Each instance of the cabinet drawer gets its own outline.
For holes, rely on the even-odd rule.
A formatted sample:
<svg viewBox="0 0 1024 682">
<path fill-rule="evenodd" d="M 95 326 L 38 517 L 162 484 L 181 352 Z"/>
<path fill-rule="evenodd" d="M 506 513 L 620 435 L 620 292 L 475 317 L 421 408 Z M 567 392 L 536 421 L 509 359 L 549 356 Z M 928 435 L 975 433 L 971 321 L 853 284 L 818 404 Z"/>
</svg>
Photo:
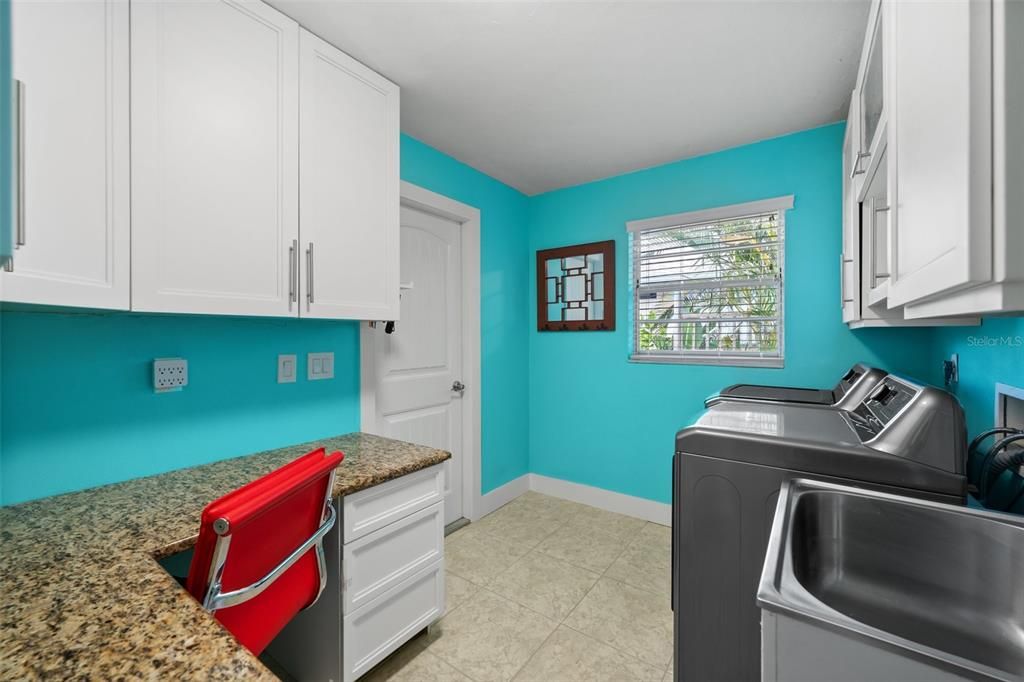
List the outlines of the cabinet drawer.
<svg viewBox="0 0 1024 682">
<path fill-rule="evenodd" d="M 378 485 L 343 498 L 342 522 L 343 526 L 343 542 L 347 544 L 365 535 L 444 499 L 444 471 L 441 463 Z"/>
<path fill-rule="evenodd" d="M 444 514 L 443 503 L 437 503 L 343 546 L 343 607 L 346 614 L 358 609 L 415 573 L 443 558 L 444 536 Z"/>
<path fill-rule="evenodd" d="M 444 611 L 445 593 L 443 560 L 440 560 L 399 584 L 356 611 L 343 618 L 343 656 L 344 682 L 350 682 L 366 672 L 418 632 L 441 617 Z"/>
</svg>

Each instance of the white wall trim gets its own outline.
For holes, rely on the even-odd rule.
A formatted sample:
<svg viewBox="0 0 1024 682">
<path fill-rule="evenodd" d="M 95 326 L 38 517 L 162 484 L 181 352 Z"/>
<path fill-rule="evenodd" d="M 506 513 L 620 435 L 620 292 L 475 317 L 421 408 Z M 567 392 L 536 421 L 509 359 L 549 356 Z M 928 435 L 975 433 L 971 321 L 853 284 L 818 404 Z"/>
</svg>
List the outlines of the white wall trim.
<svg viewBox="0 0 1024 682">
<path fill-rule="evenodd" d="M 537 474 L 530 474 L 529 489 L 536 492 L 580 503 L 621 514 L 668 526 L 671 526 L 671 505 L 612 491 Z"/>
<path fill-rule="evenodd" d="M 747 215 L 751 215 L 773 211 L 783 211 L 793 208 L 794 195 L 788 195 L 779 197 L 693 211 L 626 222 L 626 231 L 633 232 L 654 229 L 659 229 L 712 221 Z"/>
<path fill-rule="evenodd" d="M 486 513 L 477 511 L 484 508 L 481 492 L 481 385 L 480 211 L 476 208 L 402 180 L 400 192 L 401 205 L 415 208 L 459 223 L 462 228 L 462 272 L 463 382 L 467 385 L 462 397 L 464 411 L 463 415 L 462 500 L 464 517 L 474 521 Z M 360 322 L 360 357 L 361 383 L 360 396 L 361 430 L 368 433 L 376 433 L 376 405 L 372 354 L 365 352 L 371 338 L 368 324 Z"/>
<path fill-rule="evenodd" d="M 489 514 L 530 490 L 530 480 L 531 474 L 524 474 L 481 496 L 475 509 L 477 515 L 471 518 L 467 516 L 472 521 L 476 521 Z"/>
</svg>

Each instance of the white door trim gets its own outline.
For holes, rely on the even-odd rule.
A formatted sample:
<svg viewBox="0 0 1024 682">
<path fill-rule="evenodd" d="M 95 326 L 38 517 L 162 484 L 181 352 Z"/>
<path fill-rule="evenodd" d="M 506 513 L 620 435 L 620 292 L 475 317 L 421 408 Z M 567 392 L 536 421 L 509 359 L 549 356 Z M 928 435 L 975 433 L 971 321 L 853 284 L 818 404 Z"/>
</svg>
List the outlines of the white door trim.
<svg viewBox="0 0 1024 682">
<path fill-rule="evenodd" d="M 413 184 L 403 181 L 400 188 L 401 205 L 411 207 L 455 222 L 461 225 L 462 253 L 462 313 L 463 383 L 467 386 L 462 396 L 463 406 L 462 506 L 464 518 L 475 521 L 482 515 L 480 465 L 481 431 L 480 260 L 480 210 Z M 371 340 L 368 324 L 364 322 L 360 324 L 360 396 L 361 430 L 370 433 L 376 433 L 376 398 L 371 354 L 364 352 Z"/>
</svg>

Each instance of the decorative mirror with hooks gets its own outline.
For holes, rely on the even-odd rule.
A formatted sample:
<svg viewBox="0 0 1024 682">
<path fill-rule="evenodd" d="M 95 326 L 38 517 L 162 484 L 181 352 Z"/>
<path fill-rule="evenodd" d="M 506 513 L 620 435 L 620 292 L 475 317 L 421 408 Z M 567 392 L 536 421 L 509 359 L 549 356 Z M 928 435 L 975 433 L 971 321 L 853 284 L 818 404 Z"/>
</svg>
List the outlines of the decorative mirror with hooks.
<svg viewBox="0 0 1024 682">
<path fill-rule="evenodd" d="M 612 331 L 615 327 L 615 241 L 609 240 L 537 251 L 537 321 L 539 331 Z"/>
</svg>

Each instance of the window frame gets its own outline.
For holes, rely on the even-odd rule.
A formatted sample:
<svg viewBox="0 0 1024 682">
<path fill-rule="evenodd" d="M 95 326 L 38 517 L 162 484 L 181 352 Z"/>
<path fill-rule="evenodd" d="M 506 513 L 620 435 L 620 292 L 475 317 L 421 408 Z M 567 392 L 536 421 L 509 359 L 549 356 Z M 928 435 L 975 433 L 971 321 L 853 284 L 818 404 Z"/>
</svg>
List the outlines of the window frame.
<svg viewBox="0 0 1024 682">
<path fill-rule="evenodd" d="M 630 348 L 629 362 L 641 363 L 780 368 L 785 367 L 785 298 L 786 270 L 785 261 L 786 239 L 786 212 L 793 208 L 794 198 L 792 194 L 778 197 L 626 222 L 626 229 L 629 234 L 630 262 Z M 779 269 L 778 354 L 769 356 L 736 354 L 728 355 L 718 351 L 701 351 L 643 352 L 638 350 L 638 279 L 640 271 L 640 251 L 637 240 L 643 232 L 743 218 L 765 213 L 778 213 L 779 247 Z M 712 287 L 723 280 L 708 280 L 708 288 Z"/>
</svg>

